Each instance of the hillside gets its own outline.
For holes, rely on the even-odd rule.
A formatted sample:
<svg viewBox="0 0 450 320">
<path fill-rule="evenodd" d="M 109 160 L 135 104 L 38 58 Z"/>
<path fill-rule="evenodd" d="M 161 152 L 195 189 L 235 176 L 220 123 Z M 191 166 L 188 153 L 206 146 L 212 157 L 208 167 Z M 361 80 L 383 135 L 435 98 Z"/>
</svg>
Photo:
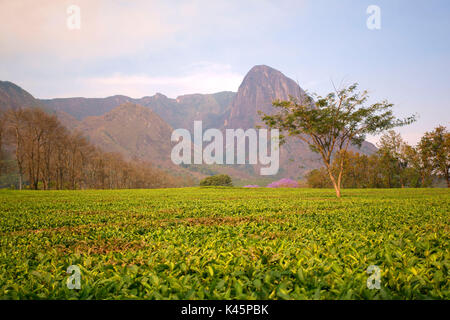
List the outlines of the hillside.
<svg viewBox="0 0 450 320">
<path fill-rule="evenodd" d="M 152 162 L 159 165 L 166 164 L 170 161 L 170 155 L 171 149 L 170 140 L 172 129 L 169 125 L 156 114 L 148 108 L 132 103 L 125 103 L 100 116 L 90 116 L 79 122 L 74 128 L 88 137 L 91 142 L 107 151 L 114 152 L 119 152 L 123 154 L 128 158 L 136 158 Z"/>
<path fill-rule="evenodd" d="M 8 81 L 0 81 L 0 110 L 5 110 L 10 108 L 15 109 L 19 107 L 43 107 L 44 105 L 40 101 L 36 99 L 29 93 L 20 87 L 13 83 Z"/>
</svg>

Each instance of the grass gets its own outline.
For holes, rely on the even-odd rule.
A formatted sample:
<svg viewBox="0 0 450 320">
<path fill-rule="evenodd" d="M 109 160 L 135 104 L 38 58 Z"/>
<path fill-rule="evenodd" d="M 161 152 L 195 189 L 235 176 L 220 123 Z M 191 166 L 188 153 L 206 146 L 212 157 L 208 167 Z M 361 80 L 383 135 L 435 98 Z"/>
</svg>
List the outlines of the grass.
<svg viewBox="0 0 450 320">
<path fill-rule="evenodd" d="M 336 199 L 332 190 L 293 189 L 187 188 L 180 189 L 92 191 L 0 191 L 0 299 L 449 299 L 449 258 L 450 190 L 444 189 L 344 190 L 343 199 Z M 71 290 L 66 287 L 67 267 L 77 264 L 81 270 L 81 290 Z M 367 269 L 371 264 L 380 267 L 380 290 L 367 288 Z"/>
</svg>

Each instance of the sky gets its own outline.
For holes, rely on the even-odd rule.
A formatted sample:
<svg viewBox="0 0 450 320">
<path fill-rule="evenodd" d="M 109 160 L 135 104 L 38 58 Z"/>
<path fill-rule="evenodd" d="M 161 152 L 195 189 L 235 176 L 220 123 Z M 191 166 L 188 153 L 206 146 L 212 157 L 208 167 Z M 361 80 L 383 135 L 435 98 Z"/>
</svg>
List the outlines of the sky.
<svg viewBox="0 0 450 320">
<path fill-rule="evenodd" d="M 399 118 L 417 114 L 418 122 L 398 130 L 406 141 L 414 145 L 426 131 L 430 131 L 439 125 L 449 126 L 450 93 L 450 0 L 411 1 L 403 0 L 272 0 L 185 0 L 150 1 L 146 0 L 0 0 L 0 80 L 12 81 L 38 98 L 75 97 L 103 97 L 120 94 L 137 98 L 162 93 L 172 98 L 189 93 L 210 93 L 227 90 L 236 91 L 248 70 L 255 65 L 263 64 L 273 67 L 299 83 L 306 91 L 324 94 L 333 90 L 333 83 L 343 85 L 358 82 L 361 88 L 370 91 L 371 101 L 387 100 L 394 104 L 394 112 Z M 72 4 L 80 7 L 80 29 L 69 29 L 67 22 L 73 22 L 73 11 L 67 11 Z M 367 12 L 368 7 L 374 5 L 379 8 L 379 29 L 368 29 L 367 20 L 373 21 L 373 12 Z M 369 137 L 369 141 L 376 143 L 379 137 Z"/>
</svg>

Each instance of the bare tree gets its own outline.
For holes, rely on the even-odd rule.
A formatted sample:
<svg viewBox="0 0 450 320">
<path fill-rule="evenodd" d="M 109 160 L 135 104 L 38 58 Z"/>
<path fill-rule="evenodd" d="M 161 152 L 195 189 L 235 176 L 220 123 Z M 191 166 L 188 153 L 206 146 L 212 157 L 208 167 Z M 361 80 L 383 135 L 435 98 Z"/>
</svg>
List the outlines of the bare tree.
<svg viewBox="0 0 450 320">
<path fill-rule="evenodd" d="M 19 180 L 19 187 L 20 191 L 23 187 L 24 167 L 25 158 L 24 145 L 24 113 L 25 113 L 23 109 L 9 109 L 4 115 L 5 123 L 5 127 L 6 137 L 9 143 L 14 146 L 14 151 L 18 170 Z"/>
</svg>

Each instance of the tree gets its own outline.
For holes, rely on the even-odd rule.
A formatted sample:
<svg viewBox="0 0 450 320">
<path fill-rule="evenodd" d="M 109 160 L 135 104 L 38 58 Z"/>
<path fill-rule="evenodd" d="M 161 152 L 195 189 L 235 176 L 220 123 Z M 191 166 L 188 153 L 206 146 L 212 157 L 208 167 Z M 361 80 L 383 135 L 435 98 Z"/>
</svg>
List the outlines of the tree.
<svg viewBox="0 0 450 320">
<path fill-rule="evenodd" d="M 380 179 L 379 164 L 379 158 L 377 154 L 369 156 L 351 151 L 342 152 L 334 157 L 332 168 L 333 175 L 337 175 L 339 171 L 342 158 L 343 157 L 343 161 L 342 188 L 374 188 L 382 186 L 378 181 Z M 333 187 L 325 166 L 321 168 L 313 170 L 306 175 L 307 181 L 309 186 L 315 188 L 328 188 Z"/>
<path fill-rule="evenodd" d="M 323 167 L 319 169 L 314 169 L 308 172 L 305 177 L 307 181 L 308 186 L 312 188 L 327 188 L 332 187 L 330 180 L 326 171 Z"/>
<path fill-rule="evenodd" d="M 49 190 L 52 179 L 57 175 L 55 175 L 57 159 L 56 152 L 58 149 L 58 140 L 63 138 L 68 135 L 67 131 L 60 123 L 55 115 L 51 116 L 47 115 L 44 123 L 39 125 L 44 126 L 45 133 L 43 139 L 42 147 L 40 151 L 42 155 L 41 177 L 43 185 L 44 190 Z"/>
<path fill-rule="evenodd" d="M 342 181 L 342 188 L 366 188 L 370 186 L 369 169 L 369 160 L 366 155 L 362 155 L 356 152 L 350 151 L 342 152 L 335 157 L 333 163 L 333 173 L 337 175 L 341 161 L 341 157 L 344 157 L 344 166 Z"/>
<path fill-rule="evenodd" d="M 129 161 L 119 154 L 107 153 L 94 146 L 79 132 L 71 132 L 62 126 L 55 115 L 49 114 L 37 108 L 19 108 L 7 110 L 0 120 L 0 146 L 5 145 L 10 153 L 14 153 L 19 177 L 19 189 L 26 181 L 33 190 L 42 187 L 47 190 L 53 188 L 59 189 L 102 188 L 140 188 L 173 187 L 180 185 L 179 180 L 159 169 L 153 168 L 150 163 L 136 160 Z M 0 148 L 0 153 L 4 149 Z"/>
<path fill-rule="evenodd" d="M 419 143 L 419 147 L 422 158 L 426 160 L 433 171 L 439 176 L 446 180 L 447 184 L 447 187 L 450 187 L 449 171 L 450 165 L 450 134 L 444 126 L 438 126 L 434 131 L 430 132 L 426 132 Z"/>
<path fill-rule="evenodd" d="M 379 143 L 377 144 L 380 164 L 382 170 L 381 171 L 386 180 L 386 184 L 388 188 L 396 187 L 400 186 L 405 187 L 405 181 L 404 172 L 408 164 L 408 161 L 404 152 L 407 145 L 402 138 L 400 134 L 396 133 L 394 130 L 390 130 L 381 137 Z"/>
<path fill-rule="evenodd" d="M 24 127 L 23 120 L 26 112 L 22 109 L 8 109 L 4 115 L 5 127 L 7 144 L 13 145 L 14 149 L 16 162 L 17 164 L 19 180 L 19 189 L 21 190 L 23 186 L 23 182 L 25 157 L 24 147 L 25 143 L 24 134 Z"/>
<path fill-rule="evenodd" d="M 5 154 L 3 149 L 4 147 L 4 143 L 5 131 L 5 126 L 6 120 L 4 115 L 3 112 L 0 111 L 0 176 L 2 175 L 4 167 Z"/>
<path fill-rule="evenodd" d="M 403 149 L 403 156 L 407 162 L 407 166 L 402 174 L 403 177 L 409 187 L 426 187 L 431 185 L 430 173 L 427 173 L 422 165 L 418 149 L 409 145 L 405 145 Z"/>
<path fill-rule="evenodd" d="M 400 135 L 394 131 L 390 131 L 382 136 L 378 145 L 379 149 L 377 153 L 379 157 L 380 174 L 385 180 L 386 187 L 406 187 L 429 187 L 432 183 L 432 167 L 431 160 L 432 158 L 430 144 L 423 139 L 417 147 L 413 147 L 404 142 Z"/>
<path fill-rule="evenodd" d="M 285 143 L 285 134 L 297 137 L 309 145 L 311 150 L 320 154 L 336 193 L 337 198 L 341 196 L 341 185 L 344 166 L 344 157 L 341 157 L 338 172 L 334 174 L 332 168 L 332 162 L 335 156 L 348 150 L 350 145 L 361 146 L 367 134 L 378 134 L 385 130 L 411 123 L 416 120 L 414 116 L 402 120 L 395 118 L 391 110 L 393 105 L 385 101 L 372 104 L 366 106 L 369 97 L 367 91 L 359 92 L 357 83 L 342 89 L 337 89 L 324 97 L 315 94 L 311 97 L 306 95 L 299 99 L 292 97 L 287 101 L 274 101 L 273 106 L 280 109 L 278 113 L 271 115 L 263 114 L 262 119 L 269 128 L 277 128 L 283 133 L 280 137 L 280 142 Z"/>
</svg>

